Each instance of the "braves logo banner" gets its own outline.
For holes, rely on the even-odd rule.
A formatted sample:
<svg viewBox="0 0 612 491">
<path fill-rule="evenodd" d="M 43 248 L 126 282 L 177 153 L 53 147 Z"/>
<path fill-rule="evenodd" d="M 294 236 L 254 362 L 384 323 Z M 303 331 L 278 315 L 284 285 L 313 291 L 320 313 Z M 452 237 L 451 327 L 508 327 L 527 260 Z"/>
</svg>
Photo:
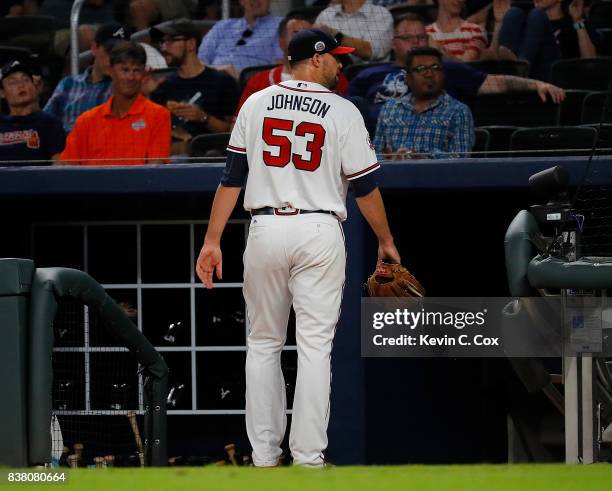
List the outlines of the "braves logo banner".
<svg viewBox="0 0 612 491">
<path fill-rule="evenodd" d="M 0 133 L 0 145 L 4 146 L 7 145 L 12 145 L 25 143 L 28 148 L 32 149 L 36 149 L 40 148 L 40 138 L 38 132 L 35 130 L 20 130 L 18 131 L 12 131 Z"/>
</svg>

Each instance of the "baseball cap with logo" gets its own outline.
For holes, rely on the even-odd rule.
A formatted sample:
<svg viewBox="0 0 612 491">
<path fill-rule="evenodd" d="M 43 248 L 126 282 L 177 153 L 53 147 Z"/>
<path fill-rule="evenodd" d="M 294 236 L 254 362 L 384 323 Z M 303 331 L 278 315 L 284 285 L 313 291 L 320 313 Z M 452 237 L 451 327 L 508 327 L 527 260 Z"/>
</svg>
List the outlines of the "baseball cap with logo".
<svg viewBox="0 0 612 491">
<path fill-rule="evenodd" d="M 291 40 L 288 47 L 288 60 L 294 62 L 310 58 L 316 54 L 323 54 L 328 53 L 338 55 L 352 53 L 355 49 L 351 47 L 341 46 L 339 44 L 333 36 L 319 29 L 305 29 L 295 34 Z"/>
<path fill-rule="evenodd" d="M 33 75 L 31 68 L 25 64 L 17 60 L 8 63 L 0 68 L 0 82 L 9 75 L 16 72 L 23 72 L 31 76 Z"/>
<path fill-rule="evenodd" d="M 110 51 L 116 42 L 129 39 L 129 33 L 127 27 L 115 23 L 110 24 L 105 24 L 99 27 L 95 35 L 95 41 L 98 46 L 103 46 L 108 51 Z"/>
<path fill-rule="evenodd" d="M 201 32 L 193 22 L 187 19 L 179 19 L 159 25 L 150 28 L 149 34 L 153 42 L 158 43 L 163 40 L 164 36 L 175 37 L 183 37 L 187 39 L 195 39 L 198 45 L 200 44 L 202 37 Z"/>
</svg>

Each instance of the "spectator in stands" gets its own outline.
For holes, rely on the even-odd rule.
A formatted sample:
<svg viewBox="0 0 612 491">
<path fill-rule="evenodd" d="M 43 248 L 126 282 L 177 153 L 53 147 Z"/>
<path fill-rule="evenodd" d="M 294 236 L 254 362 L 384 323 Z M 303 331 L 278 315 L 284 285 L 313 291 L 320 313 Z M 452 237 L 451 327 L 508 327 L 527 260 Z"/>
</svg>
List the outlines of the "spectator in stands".
<svg viewBox="0 0 612 491">
<path fill-rule="evenodd" d="M 207 66 L 198 59 L 197 53 L 202 37 L 198 28 L 190 20 L 179 20 L 167 25 L 150 29 L 152 41 L 160 43 L 162 53 L 170 66 L 177 67 L 177 72 L 168 76 L 150 96 L 153 101 L 168 107 L 173 114 L 173 137 L 181 141 L 188 141 L 193 136 L 203 133 L 211 133 L 228 132 L 238 99 L 239 93 L 237 82 L 231 76 Z"/>
<path fill-rule="evenodd" d="M 505 15 L 512 6 L 512 0 L 494 0 L 481 8 L 467 19 L 469 22 L 478 24 L 484 28 L 485 32 L 490 33 L 490 42 L 489 46 L 483 53 L 481 58 L 486 58 L 493 59 L 498 57 L 497 51 L 499 47 L 499 35 L 501 28 L 503 19 Z"/>
<path fill-rule="evenodd" d="M 242 69 L 248 66 L 271 64 L 280 62 L 283 55 L 278 45 L 278 27 L 281 17 L 274 16 L 269 13 L 270 0 L 239 0 L 244 9 L 244 17 L 223 20 L 216 23 L 203 39 L 199 49 L 198 56 L 201 61 L 218 69 L 225 71 L 237 79 Z"/>
<path fill-rule="evenodd" d="M 461 14 L 465 4 L 465 0 L 438 0 L 438 15 L 436 21 L 425 28 L 430 38 L 430 45 L 440 49 L 446 56 L 463 61 L 474 61 L 479 59 L 487 46 L 487 34 L 481 26 L 469 22 L 462 18 Z"/>
<path fill-rule="evenodd" d="M 320 13 L 316 20 L 316 25 L 328 28 L 342 45 L 355 48 L 354 56 L 365 61 L 378 61 L 387 59 L 391 48 L 391 42 L 393 35 L 393 17 L 386 8 L 372 4 L 369 0 L 340 0 L 336 3 L 332 3 Z"/>
<path fill-rule="evenodd" d="M 468 107 L 450 96 L 444 90 L 444 77 L 441 52 L 433 48 L 426 47 L 412 49 L 407 57 L 407 72 L 406 80 L 410 88 L 410 94 L 401 98 L 387 101 L 384 105 L 379 116 L 374 144 L 377 154 L 381 157 L 385 154 L 392 154 L 394 159 L 419 158 L 454 158 L 466 155 L 473 147 L 474 131 L 473 118 Z"/>
<path fill-rule="evenodd" d="M 542 80 L 547 80 L 550 75 L 550 67 L 553 62 L 561 58 L 587 58 L 596 56 L 597 32 L 590 27 L 584 16 L 584 0 L 574 0 L 570 3 L 566 13 L 562 5 L 562 0 L 534 0 L 535 7 L 526 14 L 524 10 L 513 6 L 504 17 L 499 37 L 500 53 L 502 57 L 506 54 L 530 62 L 532 77 Z"/>
<path fill-rule="evenodd" d="M 52 160 L 56 160 L 64 148 L 66 135 L 61 123 L 56 117 L 42 112 L 38 108 L 38 96 L 31 70 L 24 64 L 18 61 L 13 61 L 0 69 L 0 96 L 5 99 L 9 108 L 9 115 L 0 114 L 0 166 L 27 165 L 50 165 Z"/>
<path fill-rule="evenodd" d="M 304 29 L 309 29 L 313 27 L 311 17 L 306 13 L 295 12 L 287 15 L 281 22 L 278 29 L 279 35 L 279 45 L 284 55 L 283 59 L 283 63 L 273 68 L 259 72 L 252 76 L 248 81 L 242 92 L 235 114 L 237 114 L 239 110 L 249 96 L 271 85 L 291 79 L 290 67 L 287 58 L 287 52 L 288 44 L 294 34 Z M 335 92 L 342 95 L 348 90 L 348 82 L 344 74 L 341 74 Z"/>
<path fill-rule="evenodd" d="M 357 101 L 368 127 L 373 135 L 380 109 L 386 100 L 403 97 L 409 90 L 405 80 L 406 76 L 405 64 L 407 55 L 412 49 L 427 46 L 428 39 L 422 18 L 414 14 L 407 14 L 396 20 L 395 33 L 393 41 L 393 62 L 364 69 L 350 82 L 348 96 L 353 99 L 361 97 L 362 101 Z M 556 103 L 560 103 L 565 97 L 564 91 L 556 86 L 540 81 L 508 75 L 491 75 L 480 71 L 463 62 L 445 59 L 442 63 L 445 79 L 445 88 L 449 95 L 460 100 L 479 95 L 501 93 L 516 91 L 535 91 L 544 102 L 549 98 Z"/>
<path fill-rule="evenodd" d="M 116 43 L 127 38 L 127 29 L 119 24 L 106 24 L 97 30 L 91 49 L 94 59 L 93 65 L 80 74 L 63 78 L 59 83 L 44 108 L 45 111 L 59 118 L 62 122 L 66 131 L 69 132 L 73 127 L 77 117 L 86 111 L 105 102 L 111 96 L 111 81 L 107 74 L 110 68 L 108 54 Z"/>
<path fill-rule="evenodd" d="M 141 91 L 143 81 L 146 76 L 146 53 L 140 44 L 122 40 L 114 46 L 110 53 L 110 74 L 112 81 L 113 96 L 106 102 L 84 113 L 78 118 L 74 127 L 68 137 L 65 149 L 61 156 L 62 161 L 70 165 L 136 165 L 166 163 L 169 157 L 171 136 L 170 123 L 170 112 L 165 108 L 146 99 Z"/>
<path fill-rule="evenodd" d="M 128 5 L 129 13 L 130 25 L 137 31 L 143 30 L 158 23 L 181 18 L 191 18 L 195 13 L 198 4 L 197 0 L 130 0 Z"/>
</svg>

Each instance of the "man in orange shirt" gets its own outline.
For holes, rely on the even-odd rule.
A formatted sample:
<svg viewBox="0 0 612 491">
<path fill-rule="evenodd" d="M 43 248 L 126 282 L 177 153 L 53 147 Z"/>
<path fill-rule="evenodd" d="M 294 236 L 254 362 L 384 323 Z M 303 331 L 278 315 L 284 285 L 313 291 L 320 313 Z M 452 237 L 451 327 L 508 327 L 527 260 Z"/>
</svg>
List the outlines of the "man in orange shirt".
<svg viewBox="0 0 612 491">
<path fill-rule="evenodd" d="M 110 53 L 110 74 L 112 81 L 113 95 L 107 102 L 84 113 L 78 118 L 73 129 L 68 137 L 65 150 L 60 157 L 63 163 L 70 165 L 135 165 L 167 163 L 170 155 L 171 133 L 170 112 L 165 108 L 150 101 L 143 96 L 141 90 L 143 81 L 146 76 L 146 54 L 142 46 L 132 42 L 126 41 L 117 43 Z"/>
</svg>

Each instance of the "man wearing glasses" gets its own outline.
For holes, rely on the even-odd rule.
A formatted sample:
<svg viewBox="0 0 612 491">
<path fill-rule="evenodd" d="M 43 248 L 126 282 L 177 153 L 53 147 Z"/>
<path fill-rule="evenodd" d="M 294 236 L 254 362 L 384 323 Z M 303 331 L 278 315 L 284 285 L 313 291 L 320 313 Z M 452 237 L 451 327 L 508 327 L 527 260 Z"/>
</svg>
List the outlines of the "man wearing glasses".
<svg viewBox="0 0 612 491">
<path fill-rule="evenodd" d="M 406 62 L 407 70 L 406 81 L 410 90 L 410 94 L 399 99 L 390 100 L 384 104 L 379 116 L 374 144 L 377 155 L 402 160 L 409 158 L 456 158 L 466 156 L 473 146 L 474 125 L 472 116 L 468 107 L 450 96 L 444 90 L 444 77 L 441 52 L 433 48 L 425 47 L 411 50 L 407 56 Z"/>
<path fill-rule="evenodd" d="M 151 28 L 150 33 L 152 40 L 158 44 L 165 59 L 169 66 L 177 68 L 177 72 L 168 76 L 150 96 L 153 101 L 168 108 L 173 113 L 173 125 L 176 134 L 179 129 L 184 130 L 191 136 L 206 133 L 229 132 L 231 119 L 238 101 L 239 93 L 237 82 L 230 76 L 207 66 L 196 57 L 201 38 L 200 32 L 193 22 L 186 20 L 178 20 L 167 24 Z"/>
<path fill-rule="evenodd" d="M 270 0 L 239 0 L 244 10 L 244 17 L 237 19 L 228 19 L 217 22 L 204 38 L 198 52 L 198 58 L 205 63 L 228 73 L 237 78 L 244 67 L 279 63 L 283 59 L 283 54 L 279 47 L 277 30 L 281 17 L 273 16 L 269 13 Z"/>
<path fill-rule="evenodd" d="M 348 96 L 353 99 L 362 97 L 360 107 L 369 130 L 373 132 L 382 104 L 388 100 L 403 97 L 409 90 L 406 80 L 405 61 L 409 50 L 428 46 L 428 40 L 423 19 L 415 14 L 407 14 L 396 20 L 392 45 L 393 51 L 393 63 L 384 64 L 362 70 L 349 84 Z M 510 75 L 492 75 L 482 72 L 463 62 L 444 59 L 442 63 L 445 80 L 445 88 L 449 95 L 460 100 L 480 95 L 502 93 L 513 91 L 535 91 L 544 102 L 549 98 L 556 103 L 560 103 L 565 97 L 564 91 L 560 88 L 544 82 Z"/>
</svg>

